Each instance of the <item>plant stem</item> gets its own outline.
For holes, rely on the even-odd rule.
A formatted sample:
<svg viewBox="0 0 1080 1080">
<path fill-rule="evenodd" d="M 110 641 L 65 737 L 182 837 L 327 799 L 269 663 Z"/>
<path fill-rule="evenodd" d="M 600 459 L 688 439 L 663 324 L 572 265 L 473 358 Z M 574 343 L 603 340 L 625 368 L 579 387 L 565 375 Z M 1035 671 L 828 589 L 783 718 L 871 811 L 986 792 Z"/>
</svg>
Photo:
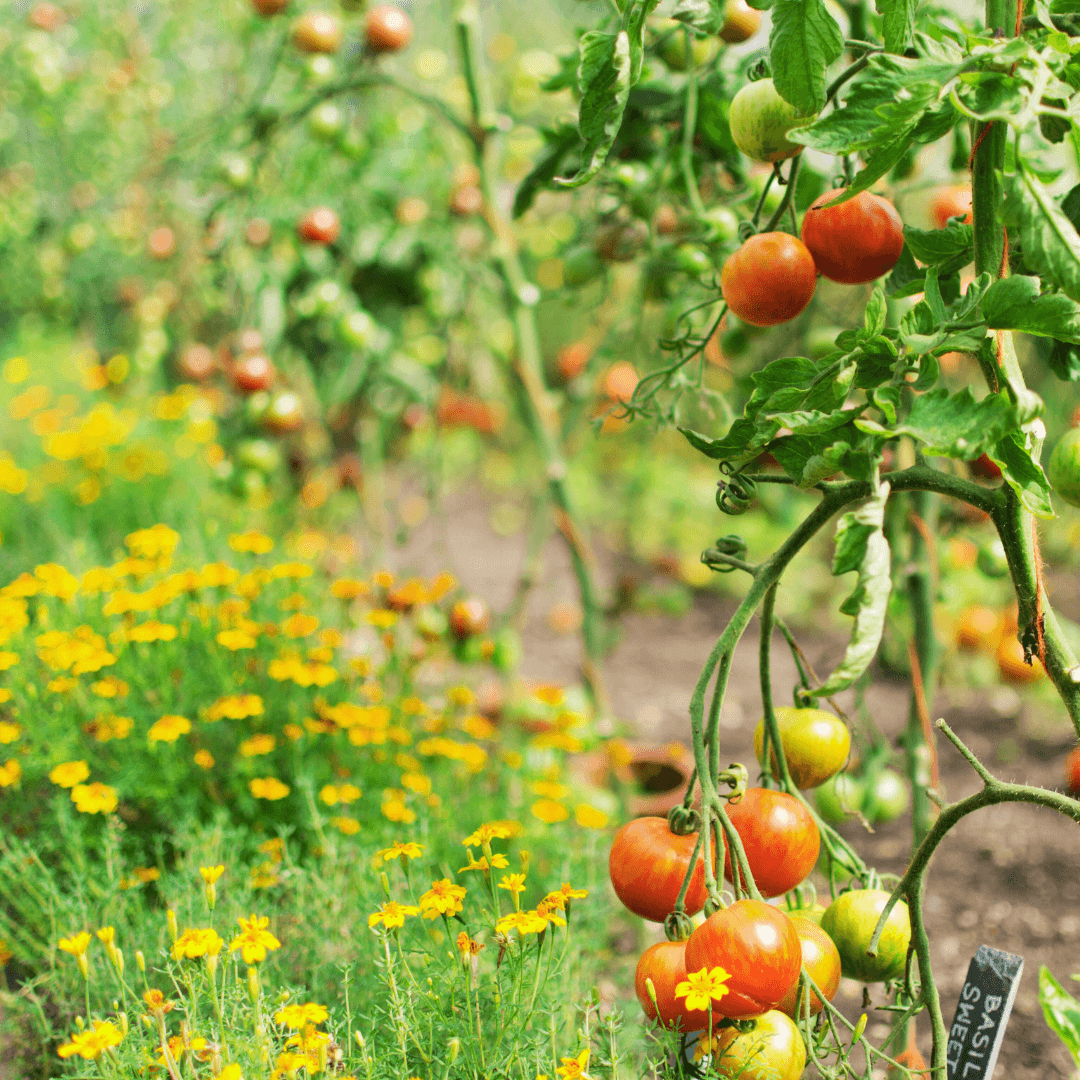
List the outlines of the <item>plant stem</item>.
<svg viewBox="0 0 1080 1080">
<path fill-rule="evenodd" d="M 702 201 L 693 166 L 693 144 L 696 131 L 698 90 L 697 67 L 693 60 L 691 36 L 690 29 L 685 28 L 687 55 L 691 63 L 686 82 L 686 98 L 683 123 L 681 154 L 681 167 L 689 201 L 696 217 L 701 220 L 705 215 L 706 209 Z"/>
</svg>

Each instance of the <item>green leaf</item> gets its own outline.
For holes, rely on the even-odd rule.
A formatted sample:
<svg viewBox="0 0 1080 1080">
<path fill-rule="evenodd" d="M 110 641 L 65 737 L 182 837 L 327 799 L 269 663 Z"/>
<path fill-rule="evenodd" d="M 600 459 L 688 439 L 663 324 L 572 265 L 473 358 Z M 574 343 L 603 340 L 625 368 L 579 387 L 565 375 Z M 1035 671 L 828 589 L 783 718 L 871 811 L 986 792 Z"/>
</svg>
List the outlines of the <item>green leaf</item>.
<svg viewBox="0 0 1080 1080">
<path fill-rule="evenodd" d="M 602 167 L 621 125 L 631 85 L 631 58 L 630 39 L 626 30 L 614 35 L 590 30 L 581 37 L 580 47 L 579 84 L 581 92 L 578 128 L 584 143 L 581 168 L 572 179 L 557 178 L 554 182 L 562 187 L 573 188 L 582 186 L 594 177 Z"/>
<path fill-rule="evenodd" d="M 531 171 L 523 178 L 516 191 L 513 207 L 513 217 L 517 218 L 523 215 L 531 206 L 538 192 L 555 178 L 566 156 L 575 148 L 579 141 L 578 132 L 573 126 L 566 124 L 553 131 L 548 130 L 543 133 L 548 146 L 544 153 L 538 160 Z"/>
<path fill-rule="evenodd" d="M 1080 235 L 1035 175 L 1020 161 L 1006 188 L 1007 211 L 1011 219 L 1018 222 L 1025 262 L 1043 278 L 1057 285 L 1072 299 L 1080 301 Z"/>
<path fill-rule="evenodd" d="M 833 575 L 839 575 L 858 570 L 858 580 L 854 591 L 841 606 L 842 613 L 855 617 L 855 624 L 844 658 L 822 686 L 812 691 L 813 696 L 822 698 L 848 688 L 866 670 L 878 649 L 884 627 L 891 587 L 891 551 L 883 531 L 884 509 L 891 487 L 882 482 L 876 494 L 854 510 L 842 515 L 837 525 Z"/>
<path fill-rule="evenodd" d="M 1057 1034 L 1072 1056 L 1076 1066 L 1080 1069 L 1080 1003 L 1062 987 L 1044 964 L 1039 971 L 1039 999 L 1045 1019 L 1050 1028 Z"/>
<path fill-rule="evenodd" d="M 839 27 L 820 0 L 776 0 L 773 9 L 773 22 L 769 43 L 771 64 L 775 86 L 780 95 L 804 115 L 819 113 L 825 103 L 826 73 L 828 66 L 839 58 L 843 51 L 843 37 Z"/>
<path fill-rule="evenodd" d="M 671 13 L 671 17 L 682 22 L 701 33 L 711 35 L 718 34 L 724 22 L 723 4 L 719 0 L 681 0 Z"/>
<path fill-rule="evenodd" d="M 1058 341 L 1054 341 L 1047 358 L 1047 363 L 1056 376 L 1064 381 L 1073 382 L 1080 381 L 1080 348 Z"/>
<path fill-rule="evenodd" d="M 887 310 L 884 294 L 880 286 L 875 286 L 864 313 L 864 327 L 870 335 L 879 335 L 886 326 Z"/>
<path fill-rule="evenodd" d="M 1016 431 L 1001 439 L 986 453 L 1002 471 L 1004 479 L 1016 494 L 1023 506 L 1036 516 L 1043 518 L 1054 517 L 1049 483 L 1039 463 L 1033 458 L 1029 445 L 1031 437 L 1020 431 Z"/>
<path fill-rule="evenodd" d="M 877 0 L 876 8 L 883 18 L 883 34 L 886 51 L 893 53 L 903 53 L 913 42 L 917 0 Z"/>
<path fill-rule="evenodd" d="M 933 456 L 947 456 L 967 460 L 987 451 L 997 442 L 1018 428 L 1019 418 L 1015 407 L 1003 395 L 991 394 L 977 402 L 968 387 L 954 395 L 944 388 L 938 388 L 915 398 L 910 413 L 901 421 L 887 427 L 867 418 L 855 419 L 855 426 L 865 432 L 891 436 L 906 434 L 924 444 L 924 453 Z"/>
<path fill-rule="evenodd" d="M 1080 345 L 1080 305 L 1061 293 L 1040 294 L 1040 283 L 1038 278 L 1016 275 L 998 281 L 991 285 L 982 300 L 982 310 L 989 328 L 1017 331 L 1051 338 Z"/>
<path fill-rule="evenodd" d="M 914 258 L 927 265 L 940 267 L 940 275 L 952 273 L 969 264 L 974 258 L 973 226 L 953 220 L 944 229 L 923 230 L 908 226 L 904 227 L 905 242 Z"/>
</svg>

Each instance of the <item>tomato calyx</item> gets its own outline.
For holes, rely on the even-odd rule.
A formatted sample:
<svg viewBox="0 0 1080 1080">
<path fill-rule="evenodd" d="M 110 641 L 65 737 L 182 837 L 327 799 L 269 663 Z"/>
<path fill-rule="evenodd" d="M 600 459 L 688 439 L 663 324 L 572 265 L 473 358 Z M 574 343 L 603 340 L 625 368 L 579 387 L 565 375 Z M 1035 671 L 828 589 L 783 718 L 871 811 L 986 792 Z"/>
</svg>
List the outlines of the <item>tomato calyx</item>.
<svg viewBox="0 0 1080 1080">
<path fill-rule="evenodd" d="M 668 823 L 670 831 L 677 835 L 686 835 L 699 832 L 701 828 L 701 816 L 697 810 L 683 803 L 672 808 L 668 814 Z"/>
<path fill-rule="evenodd" d="M 685 941 L 693 931 L 693 924 L 690 917 L 684 909 L 677 909 L 669 914 L 664 921 L 664 930 L 669 941 Z"/>
</svg>

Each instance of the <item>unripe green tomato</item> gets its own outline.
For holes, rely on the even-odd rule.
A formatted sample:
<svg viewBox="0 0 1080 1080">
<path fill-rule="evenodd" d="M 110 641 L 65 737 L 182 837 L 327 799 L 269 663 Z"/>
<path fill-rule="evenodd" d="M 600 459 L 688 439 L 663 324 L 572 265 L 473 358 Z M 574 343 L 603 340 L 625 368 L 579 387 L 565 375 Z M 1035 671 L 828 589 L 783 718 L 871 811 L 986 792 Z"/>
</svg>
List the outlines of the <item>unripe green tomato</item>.
<svg viewBox="0 0 1080 1080">
<path fill-rule="evenodd" d="M 593 248 L 586 246 L 578 246 L 567 252 L 563 259 L 563 276 L 564 284 L 569 287 L 579 287 L 595 279 L 603 270 L 603 261 Z"/>
<path fill-rule="evenodd" d="M 823 710 L 811 708 L 777 707 L 775 711 L 782 746 L 792 780 L 800 790 L 819 786 L 842 769 L 848 758 L 851 744 L 850 732 L 845 724 L 836 716 Z M 761 719 L 754 733 L 754 749 L 759 762 L 763 763 L 765 721 Z M 772 764 L 776 767 L 775 752 Z"/>
<path fill-rule="evenodd" d="M 650 184 L 650 172 L 647 166 L 640 162 L 621 162 L 614 166 L 611 172 L 611 177 L 629 191 L 633 192 L 645 189 Z"/>
<path fill-rule="evenodd" d="M 332 58 L 324 54 L 317 54 L 308 58 L 305 64 L 305 75 L 309 82 L 315 85 L 322 85 L 332 80 L 336 74 L 336 65 Z"/>
<path fill-rule="evenodd" d="M 519 633 L 509 626 L 498 633 L 495 639 L 491 660 L 492 665 L 498 670 L 505 673 L 512 672 L 520 665 L 522 654 L 522 644 Z"/>
<path fill-rule="evenodd" d="M 692 277 L 699 278 L 703 275 L 715 269 L 713 262 L 708 253 L 692 245 L 680 245 L 675 252 L 675 264 L 680 271 Z"/>
<path fill-rule="evenodd" d="M 245 422 L 253 426 L 261 424 L 271 403 L 271 397 L 268 391 L 257 391 L 246 398 L 243 405 Z"/>
<path fill-rule="evenodd" d="M 1056 493 L 1067 503 L 1075 507 L 1080 507 L 1080 428 L 1072 428 L 1064 434 L 1055 447 L 1048 462 L 1048 478 Z"/>
<path fill-rule="evenodd" d="M 251 162 L 247 157 L 238 154 L 225 156 L 221 164 L 222 175 L 229 185 L 238 190 L 244 189 L 250 185 L 253 179 L 253 168 Z"/>
<path fill-rule="evenodd" d="M 838 824 L 844 821 L 852 814 L 861 810 L 866 791 L 864 781 L 848 773 L 839 773 L 816 789 L 815 800 L 820 816 L 830 824 Z"/>
<path fill-rule="evenodd" d="M 272 443 L 264 439 L 251 439 L 240 442 L 237 446 L 235 455 L 238 464 L 244 468 L 259 470 L 265 473 L 271 473 L 276 471 L 282 466 L 282 455 L 278 448 Z"/>
<path fill-rule="evenodd" d="M 814 327 L 807 334 L 806 343 L 811 359 L 819 360 L 836 350 L 835 338 L 842 332 L 841 328 L 832 326 Z"/>
<path fill-rule="evenodd" d="M 979 570 L 989 578 L 1002 578 L 1008 575 L 1009 571 L 1008 563 L 1003 544 L 998 537 L 981 546 L 978 552 L 976 563 Z"/>
<path fill-rule="evenodd" d="M 727 206 L 716 206 L 707 210 L 703 218 L 708 227 L 710 241 L 727 244 L 735 242 L 738 238 L 739 217 Z"/>
<path fill-rule="evenodd" d="M 272 434 L 281 435 L 294 433 L 302 428 L 304 419 L 301 399 L 295 392 L 285 391 L 274 395 L 263 417 L 262 422 L 265 429 Z"/>
<path fill-rule="evenodd" d="M 878 945 L 877 955 L 872 957 L 866 953 L 878 920 L 890 895 L 880 890 L 854 890 L 842 894 L 828 907 L 820 924 L 836 945 L 840 956 L 843 976 L 865 982 L 883 981 L 900 977 L 904 971 L 911 931 L 908 908 L 904 901 L 898 901 L 885 923 Z"/>
<path fill-rule="evenodd" d="M 729 121 L 732 137 L 739 149 L 750 158 L 764 162 L 774 162 L 795 156 L 803 149 L 802 145 L 790 141 L 786 136 L 792 128 L 806 126 L 816 118 L 816 114 L 805 116 L 799 114 L 798 110 L 783 99 L 776 89 L 772 79 L 764 79 L 745 85 L 735 96 L 730 104 Z"/>
<path fill-rule="evenodd" d="M 910 800 L 907 786 L 903 778 L 894 769 L 884 768 L 879 772 L 870 785 L 867 794 L 864 812 L 871 824 L 886 823 L 899 817 L 907 810 Z"/>
<path fill-rule="evenodd" d="M 815 903 L 808 907 L 798 908 L 787 913 L 791 916 L 796 916 L 807 920 L 813 922 L 819 926 L 821 925 L 821 920 L 826 910 L 826 906 L 820 903 Z"/>
<path fill-rule="evenodd" d="M 655 28 L 658 34 L 665 35 L 658 50 L 660 57 L 671 70 L 681 72 L 686 71 L 691 66 L 698 67 L 707 63 L 715 57 L 721 44 L 718 38 L 711 36 L 700 38 L 690 31 L 690 49 L 688 55 L 686 25 L 678 20 L 666 19 L 659 20 Z"/>
<path fill-rule="evenodd" d="M 343 115 L 339 107 L 331 101 L 324 101 L 313 109 L 308 117 L 308 127 L 311 134 L 323 141 L 329 142 L 335 139 L 342 130 L 344 123 Z"/>
</svg>

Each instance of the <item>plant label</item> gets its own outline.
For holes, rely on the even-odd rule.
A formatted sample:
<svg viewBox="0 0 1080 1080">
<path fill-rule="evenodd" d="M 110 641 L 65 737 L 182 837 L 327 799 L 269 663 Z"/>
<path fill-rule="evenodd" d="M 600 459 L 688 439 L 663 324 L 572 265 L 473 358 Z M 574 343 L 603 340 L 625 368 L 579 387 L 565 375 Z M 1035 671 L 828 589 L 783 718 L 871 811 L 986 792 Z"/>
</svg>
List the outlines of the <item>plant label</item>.
<svg viewBox="0 0 1080 1080">
<path fill-rule="evenodd" d="M 946 1054 L 948 1080 L 988 1080 L 992 1077 L 998 1054 L 1020 981 L 1024 962 L 1022 957 L 983 945 L 971 961 L 949 1035 Z"/>
</svg>

